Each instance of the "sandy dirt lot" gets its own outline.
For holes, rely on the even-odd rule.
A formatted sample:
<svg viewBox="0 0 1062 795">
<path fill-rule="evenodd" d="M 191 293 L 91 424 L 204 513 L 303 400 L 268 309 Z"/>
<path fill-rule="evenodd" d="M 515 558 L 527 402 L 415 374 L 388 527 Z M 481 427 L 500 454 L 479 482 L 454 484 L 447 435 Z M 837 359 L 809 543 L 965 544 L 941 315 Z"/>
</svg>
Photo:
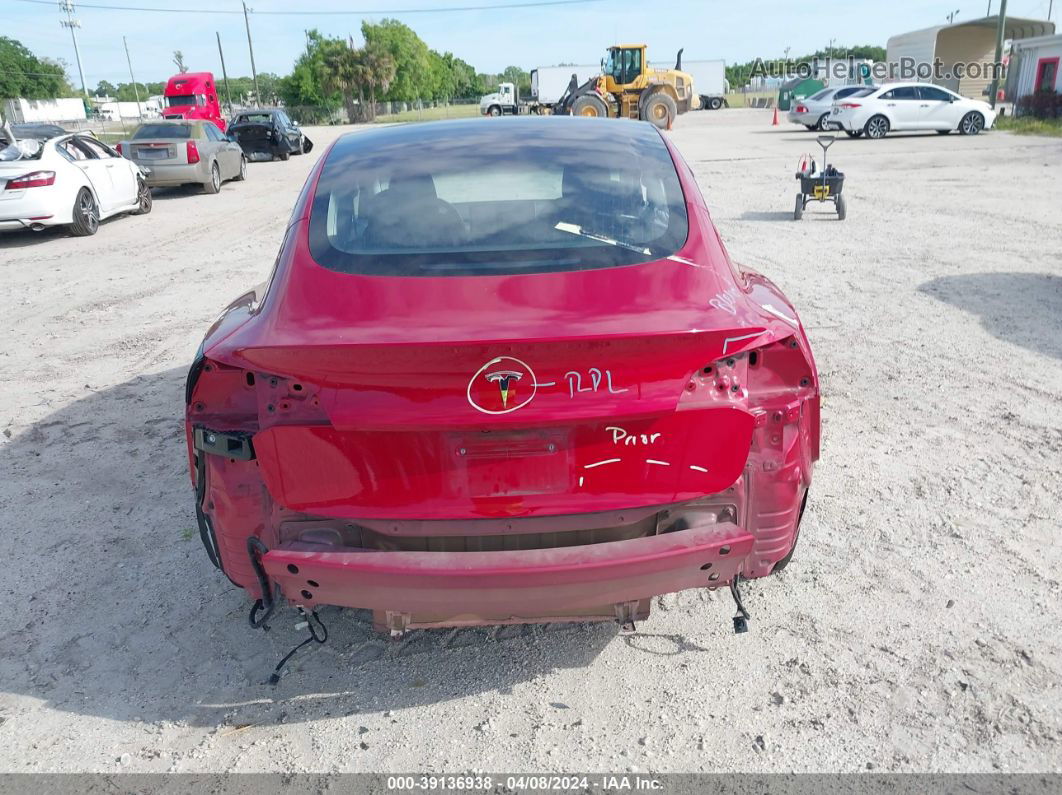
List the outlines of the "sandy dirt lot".
<svg viewBox="0 0 1062 795">
<path fill-rule="evenodd" d="M 829 158 L 848 174 L 848 220 L 813 206 L 799 224 L 791 219 L 797 158 L 816 146 L 803 128 L 769 126 L 770 112 L 736 110 L 685 115 L 671 133 L 698 176 L 732 256 L 771 275 L 793 299 L 809 332 L 823 380 L 824 446 L 797 555 L 784 574 L 749 584 L 750 633 L 732 635 L 728 594 L 690 591 L 656 600 L 653 617 L 628 636 L 609 624 L 413 633 L 394 645 L 374 636 L 364 615 L 323 609 L 332 636 L 327 646 L 301 652 L 277 688 L 262 684 L 275 664 L 303 635 L 288 610 L 267 635 L 246 626 L 246 597 L 210 566 L 197 536 L 182 433 L 183 377 L 204 330 L 226 303 L 269 273 L 287 215 L 313 161 L 339 129 L 311 130 L 316 152 L 284 163 L 252 163 L 247 183 L 228 183 L 218 196 L 158 190 L 152 215 L 110 220 L 89 240 L 49 231 L 0 237 L 0 510 L 0 771 L 448 771 L 479 770 L 1062 771 L 1062 544 L 1062 223 L 1062 140 L 993 133 L 978 136 L 896 135 L 879 142 L 840 140 Z"/>
</svg>

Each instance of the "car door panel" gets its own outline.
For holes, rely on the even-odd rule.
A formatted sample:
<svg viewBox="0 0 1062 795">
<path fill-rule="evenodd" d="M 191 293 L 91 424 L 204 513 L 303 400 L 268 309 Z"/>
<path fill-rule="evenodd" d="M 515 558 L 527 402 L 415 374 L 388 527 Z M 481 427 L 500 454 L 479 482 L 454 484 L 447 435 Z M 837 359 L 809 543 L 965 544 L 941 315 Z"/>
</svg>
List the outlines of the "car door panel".
<svg viewBox="0 0 1062 795">
<path fill-rule="evenodd" d="M 94 153 L 107 171 L 112 190 L 113 209 L 131 206 L 137 202 L 139 188 L 135 174 L 128 161 L 100 142 L 90 138 L 80 138 L 78 141 Z"/>
<path fill-rule="evenodd" d="M 76 138 L 71 138 L 57 144 L 56 148 L 76 167 L 84 173 L 87 182 L 93 190 L 101 215 L 107 215 L 115 206 L 115 192 L 110 171 L 102 161 L 84 144 Z"/>
<path fill-rule="evenodd" d="M 880 98 L 891 120 L 891 130 L 902 130 L 919 129 L 920 98 L 915 87 L 901 86 L 884 93 Z"/>
<path fill-rule="evenodd" d="M 207 123 L 203 125 L 206 138 L 204 145 L 210 153 L 211 159 L 218 164 L 222 180 L 230 179 L 234 174 L 234 167 L 228 141 L 216 126 L 211 123 Z"/>
<path fill-rule="evenodd" d="M 921 107 L 925 129 L 957 129 L 963 110 L 959 102 L 953 101 L 951 95 L 941 89 L 928 86 L 919 87 L 921 98 Z"/>
</svg>

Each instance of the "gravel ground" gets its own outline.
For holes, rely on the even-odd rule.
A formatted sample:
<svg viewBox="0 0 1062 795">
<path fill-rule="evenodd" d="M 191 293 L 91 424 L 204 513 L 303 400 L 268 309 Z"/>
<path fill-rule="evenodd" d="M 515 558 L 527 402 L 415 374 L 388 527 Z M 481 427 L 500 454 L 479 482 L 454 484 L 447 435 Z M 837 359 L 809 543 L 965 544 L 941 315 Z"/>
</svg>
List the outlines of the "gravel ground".
<svg viewBox="0 0 1062 795">
<path fill-rule="evenodd" d="M 0 447 L 0 508 L 8 518 L 0 546 L 0 771 L 458 771 L 463 770 L 1062 771 L 1062 662 L 1059 519 L 1062 502 L 1062 140 L 991 133 L 972 138 L 918 134 L 836 143 L 830 159 L 848 174 L 848 220 L 813 205 L 799 224 L 791 219 L 796 160 L 816 145 L 803 128 L 770 126 L 770 111 L 733 110 L 685 115 L 671 134 L 695 170 L 732 255 L 774 277 L 802 312 L 823 376 L 824 443 L 797 556 L 784 574 L 748 585 L 751 632 L 733 636 L 726 593 L 688 592 L 655 600 L 653 617 L 628 636 L 608 624 L 412 633 L 395 645 L 374 636 L 364 615 L 325 608 L 330 643 L 299 654 L 278 688 L 262 685 L 276 661 L 304 636 L 288 610 L 267 635 L 247 628 L 245 596 L 210 567 L 197 537 L 181 427 L 183 374 L 205 328 L 229 299 L 267 275 L 293 201 L 313 160 L 338 129 L 309 131 L 319 149 L 286 162 L 252 164 L 248 182 L 227 184 L 218 196 L 158 190 L 153 214 L 106 221 L 95 238 L 75 240 L 58 231 L 0 236 Z"/>
</svg>

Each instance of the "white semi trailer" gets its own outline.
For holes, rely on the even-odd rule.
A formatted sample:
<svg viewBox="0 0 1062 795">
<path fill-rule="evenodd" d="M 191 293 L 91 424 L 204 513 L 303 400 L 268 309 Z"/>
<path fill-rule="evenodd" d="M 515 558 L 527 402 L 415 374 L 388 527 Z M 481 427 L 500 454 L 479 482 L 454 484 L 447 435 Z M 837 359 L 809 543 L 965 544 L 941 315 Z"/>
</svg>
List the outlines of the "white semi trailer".
<svg viewBox="0 0 1062 795">
<path fill-rule="evenodd" d="M 729 85 L 725 75 L 725 61 L 720 59 L 714 60 L 682 60 L 682 70 L 692 75 L 694 89 L 700 100 L 700 109 L 716 110 L 727 105 L 726 96 L 729 91 Z M 656 63 L 651 65 L 655 68 L 666 69 L 672 67 L 670 63 Z"/>
<path fill-rule="evenodd" d="M 516 86 L 508 82 L 499 84 L 497 91 L 481 98 L 480 109 L 482 114 L 494 116 L 534 113 L 548 113 L 552 107 L 564 94 L 571 80 L 572 74 L 576 74 L 579 86 L 600 73 L 600 65 L 574 65 L 564 66 L 539 67 L 531 71 L 531 98 L 519 98 Z"/>
</svg>

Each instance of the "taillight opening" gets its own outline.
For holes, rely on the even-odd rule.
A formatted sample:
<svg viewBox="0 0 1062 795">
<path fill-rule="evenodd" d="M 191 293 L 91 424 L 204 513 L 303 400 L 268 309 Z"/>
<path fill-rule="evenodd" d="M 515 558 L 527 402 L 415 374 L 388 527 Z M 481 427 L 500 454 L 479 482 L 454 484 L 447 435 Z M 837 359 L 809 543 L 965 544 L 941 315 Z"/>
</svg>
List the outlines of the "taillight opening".
<svg viewBox="0 0 1062 795">
<path fill-rule="evenodd" d="M 19 190 L 36 187 L 49 186 L 54 184 L 56 173 L 52 171 L 37 171 L 9 180 L 6 185 L 6 190 Z"/>
<path fill-rule="evenodd" d="M 857 108 L 861 107 L 861 103 L 848 102 L 844 102 L 846 103 L 841 103 L 839 107 L 849 109 Z"/>
<path fill-rule="evenodd" d="M 186 142 L 187 162 L 189 164 L 199 163 L 200 157 L 196 143 L 190 140 Z"/>
<path fill-rule="evenodd" d="M 115 146 L 115 150 L 117 151 L 119 155 L 123 155 L 123 151 L 121 142 L 117 142 Z"/>
</svg>

